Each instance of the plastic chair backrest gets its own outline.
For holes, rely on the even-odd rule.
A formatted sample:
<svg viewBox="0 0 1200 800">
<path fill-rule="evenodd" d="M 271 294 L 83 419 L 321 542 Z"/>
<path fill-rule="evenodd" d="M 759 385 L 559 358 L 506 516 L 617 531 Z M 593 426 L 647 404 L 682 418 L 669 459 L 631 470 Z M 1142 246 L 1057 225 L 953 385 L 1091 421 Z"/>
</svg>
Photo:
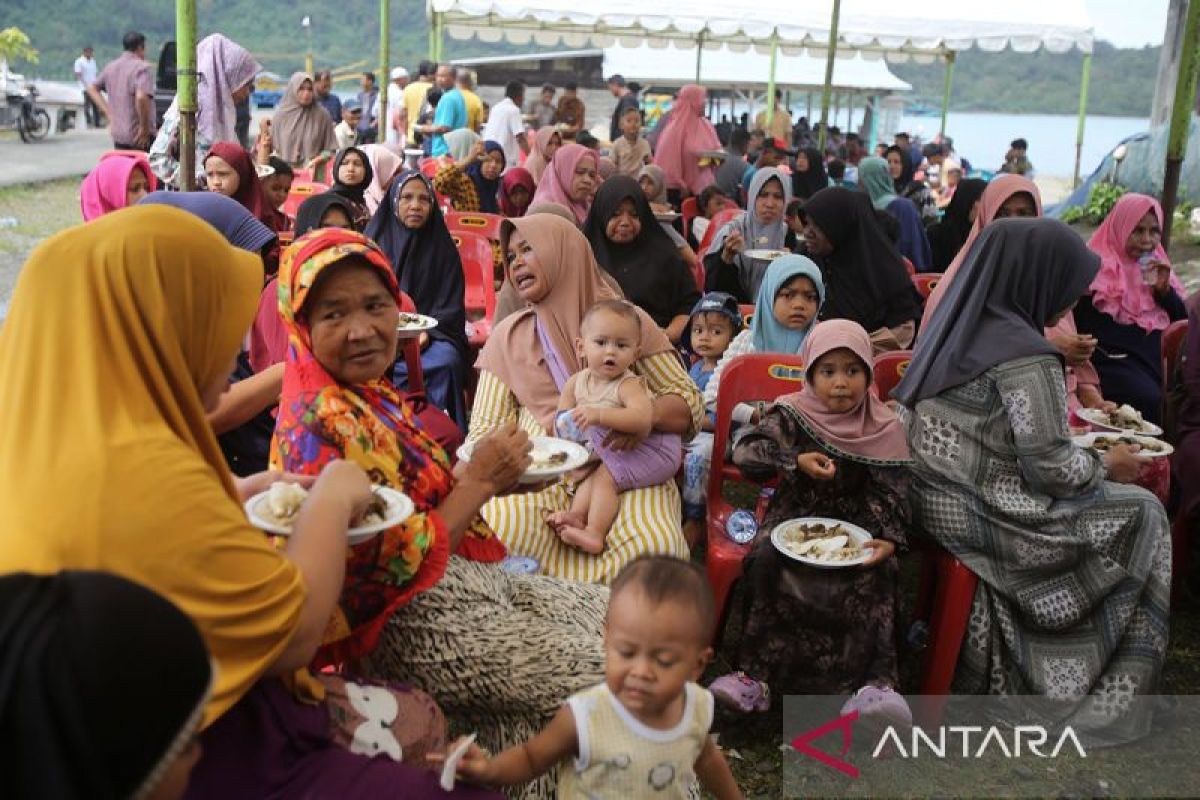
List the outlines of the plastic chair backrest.
<svg viewBox="0 0 1200 800">
<path fill-rule="evenodd" d="M 481 234 L 458 230 L 450 232 L 460 256 L 465 282 L 464 302 L 469 318 L 494 320 L 496 302 L 495 289 L 493 279 L 493 253 L 490 241 Z"/>
<path fill-rule="evenodd" d="M 897 386 L 912 361 L 912 350 L 901 350 L 882 353 L 875 357 L 873 369 L 873 382 L 879 398 L 885 401 L 889 400 L 893 389 Z"/>
<path fill-rule="evenodd" d="M 755 304 L 739 304 L 739 312 L 743 318 L 744 327 L 749 328 L 753 322 L 753 318 L 756 308 Z"/>
<path fill-rule="evenodd" d="M 492 241 L 500 242 L 501 226 L 505 218 L 500 215 L 481 212 L 465 212 L 451 211 L 446 214 L 446 223 L 451 232 L 465 231 L 481 235 Z"/>
<path fill-rule="evenodd" d="M 283 208 L 284 213 L 294 219 L 298 211 L 299 206 L 306 200 L 315 195 L 328 191 L 328 186 L 321 183 L 309 181 L 301 181 L 297 179 L 293 181 Z"/>
<path fill-rule="evenodd" d="M 690 236 L 692 220 L 696 217 L 699 212 L 698 202 L 696 196 L 689 196 L 683 200 L 680 206 L 680 211 L 682 219 L 683 232 L 685 237 Z"/>
<path fill-rule="evenodd" d="M 942 273 L 917 273 L 912 276 L 913 283 L 923 300 L 927 300 L 942 277 Z"/>
<path fill-rule="evenodd" d="M 739 209 L 733 208 L 726 208 L 713 216 L 704 237 L 699 246 L 698 255 L 702 257 L 715 237 L 718 230 L 726 224 L 739 216 L 743 212 Z"/>
<path fill-rule="evenodd" d="M 1184 319 L 1172 322 L 1163 333 L 1161 339 L 1161 349 L 1162 353 L 1164 385 L 1170 385 L 1173 370 L 1188 334 L 1188 320 Z"/>
<path fill-rule="evenodd" d="M 755 401 L 772 401 L 782 395 L 799 391 L 803 386 L 805 375 L 803 362 L 798 355 L 773 353 L 752 353 L 736 357 L 724 367 L 717 399 L 710 473 L 707 495 L 710 510 L 723 503 L 721 487 L 727 473 L 724 468 L 726 451 L 731 430 L 733 409 L 740 403 Z"/>
<path fill-rule="evenodd" d="M 422 159 L 418 164 L 419 171 L 426 177 L 432 180 L 436 176 L 440 166 L 439 160 L 434 158 Z"/>
<path fill-rule="evenodd" d="M 423 394 L 425 389 L 423 381 L 423 370 L 420 355 L 419 339 L 414 337 L 401 340 L 401 345 L 408 372 L 408 394 Z M 404 292 L 400 292 L 400 311 L 408 313 L 417 313 L 418 311 L 411 297 Z"/>
<path fill-rule="evenodd" d="M 915 267 L 911 260 L 907 256 L 902 256 L 903 261 L 907 272 L 910 277 L 917 275 Z"/>
</svg>

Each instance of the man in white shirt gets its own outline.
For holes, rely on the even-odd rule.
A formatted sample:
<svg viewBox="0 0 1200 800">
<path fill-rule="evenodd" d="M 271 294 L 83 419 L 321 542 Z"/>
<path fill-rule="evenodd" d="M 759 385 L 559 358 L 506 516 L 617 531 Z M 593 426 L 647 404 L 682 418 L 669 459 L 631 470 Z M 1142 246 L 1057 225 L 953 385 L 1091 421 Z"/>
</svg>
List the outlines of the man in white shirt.
<svg viewBox="0 0 1200 800">
<path fill-rule="evenodd" d="M 396 67 L 391 70 L 387 87 L 387 112 L 389 119 L 386 126 L 386 143 L 401 147 L 405 145 L 406 138 L 404 134 L 407 130 L 407 115 L 404 100 L 404 89 L 409 81 L 409 72 L 403 67 Z"/>
<path fill-rule="evenodd" d="M 84 97 L 85 115 L 87 127 L 94 128 L 101 127 L 100 112 L 98 107 L 87 92 L 87 88 L 96 81 L 98 74 L 98 68 L 93 56 L 94 52 L 92 46 L 85 46 L 82 51 L 82 55 L 74 61 L 74 73 Z"/>
<path fill-rule="evenodd" d="M 483 135 L 483 139 L 497 142 L 503 148 L 507 170 L 519 165 L 520 153 L 528 154 L 529 150 L 521 109 L 523 104 L 525 87 L 520 81 L 510 81 L 505 88 L 505 98 L 491 108 Z"/>
</svg>

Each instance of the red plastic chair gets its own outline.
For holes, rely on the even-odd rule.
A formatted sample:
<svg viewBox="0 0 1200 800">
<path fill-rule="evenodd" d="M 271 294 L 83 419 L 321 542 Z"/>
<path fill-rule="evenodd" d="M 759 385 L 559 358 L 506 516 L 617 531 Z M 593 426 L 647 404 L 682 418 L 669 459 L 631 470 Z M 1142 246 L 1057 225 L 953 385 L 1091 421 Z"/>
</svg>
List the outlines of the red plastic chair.
<svg viewBox="0 0 1200 800">
<path fill-rule="evenodd" d="M 963 640 L 966 633 L 979 578 L 950 553 L 935 545 L 924 554 L 921 591 L 928 611 L 928 601 L 932 598 L 932 613 L 929 617 L 929 638 L 924 660 L 919 695 L 949 695 Z"/>
<path fill-rule="evenodd" d="M 495 315 L 496 299 L 493 277 L 493 252 L 490 242 L 481 234 L 463 231 L 454 231 L 451 236 L 459 253 L 465 280 L 464 303 L 467 311 L 468 329 L 468 341 L 474 347 L 482 347 L 489 335 Z"/>
<path fill-rule="evenodd" d="M 694 196 L 689 196 L 683 200 L 680 206 L 680 211 L 682 219 L 683 232 L 685 237 L 690 234 L 692 221 L 699 213 L 698 199 Z"/>
<path fill-rule="evenodd" d="M 1188 322 L 1185 318 L 1171 323 L 1161 336 L 1162 370 L 1164 385 L 1164 389 L 1168 388 L 1173 369 L 1178 360 L 1180 352 L 1186 340 L 1188 329 Z"/>
<path fill-rule="evenodd" d="M 906 268 L 908 275 L 911 277 L 917 275 L 916 270 L 914 265 L 910 259 L 906 257 L 902 256 L 902 259 Z"/>
<path fill-rule="evenodd" d="M 284 213 L 294 219 L 301 204 L 312 196 L 326 192 L 329 187 L 322 183 L 295 179 L 292 184 L 283 207 Z"/>
<path fill-rule="evenodd" d="M 942 273 L 917 273 L 912 276 L 912 280 L 923 300 L 927 300 L 942 277 Z"/>
<path fill-rule="evenodd" d="M 698 253 L 702 258 L 716 235 L 717 231 L 727 223 L 738 217 L 743 212 L 739 209 L 733 208 L 728 208 L 719 212 L 713 216 L 703 238 L 700 243 Z"/>
<path fill-rule="evenodd" d="M 745 481 L 739 469 L 725 460 L 734 407 L 743 402 L 774 399 L 781 395 L 798 391 L 804 382 L 803 363 L 797 355 L 764 353 L 754 353 L 736 357 L 724 369 L 717 399 L 716 418 L 707 495 L 706 570 L 714 594 L 718 619 L 722 621 L 724 611 L 732 586 L 740 575 L 742 562 L 750 546 L 736 543 L 725 534 L 726 521 L 735 509 L 722 497 L 722 486 L 727 481 Z"/>
<path fill-rule="evenodd" d="M 462 231 L 481 235 L 492 241 L 499 242 L 501 226 L 505 218 L 500 215 L 481 212 L 467 212 L 449 211 L 445 217 L 447 226 L 452 233 Z"/>
<path fill-rule="evenodd" d="M 874 375 L 874 384 L 878 397 L 885 401 L 890 399 L 892 391 L 900 381 L 912 360 L 912 351 L 908 350 L 881 353 L 875 358 L 873 371 Z"/>
<path fill-rule="evenodd" d="M 755 304 L 739 304 L 739 312 L 742 318 L 744 326 L 747 328 L 751 326 L 756 308 Z"/>
<path fill-rule="evenodd" d="M 423 394 L 425 390 L 423 379 L 423 369 L 421 364 L 419 339 L 415 337 L 410 337 L 401 340 L 401 345 L 408 372 L 408 394 Z M 400 292 L 400 311 L 408 313 L 417 313 L 417 309 L 412 299 L 405 292 Z"/>
<path fill-rule="evenodd" d="M 436 158 L 425 158 L 418 162 L 418 168 L 422 175 L 432 180 L 436 175 L 441 166 L 440 159 Z"/>
</svg>

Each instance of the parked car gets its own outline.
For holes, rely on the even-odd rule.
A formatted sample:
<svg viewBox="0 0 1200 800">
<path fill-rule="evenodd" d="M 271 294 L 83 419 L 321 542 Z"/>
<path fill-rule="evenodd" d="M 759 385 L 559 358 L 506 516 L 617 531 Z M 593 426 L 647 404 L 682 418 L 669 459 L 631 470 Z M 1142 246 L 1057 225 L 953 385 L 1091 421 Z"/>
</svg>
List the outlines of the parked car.
<svg viewBox="0 0 1200 800">
<path fill-rule="evenodd" d="M 275 73 L 265 70 L 258 73 L 255 79 L 255 88 L 251 100 L 255 108 L 273 108 L 281 101 L 287 84 L 282 77 Z"/>
<path fill-rule="evenodd" d="M 161 127 L 165 113 L 175 98 L 177 86 L 177 64 L 176 45 L 174 41 L 168 41 L 162 47 L 157 65 L 154 101 L 156 120 L 156 127 Z"/>
</svg>

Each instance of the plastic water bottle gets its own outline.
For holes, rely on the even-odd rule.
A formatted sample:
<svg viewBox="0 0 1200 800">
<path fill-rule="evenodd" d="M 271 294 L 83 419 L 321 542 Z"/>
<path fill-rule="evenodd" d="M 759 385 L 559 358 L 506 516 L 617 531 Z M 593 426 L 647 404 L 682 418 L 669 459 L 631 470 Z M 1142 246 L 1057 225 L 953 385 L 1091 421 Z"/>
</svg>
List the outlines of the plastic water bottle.
<svg viewBox="0 0 1200 800">
<path fill-rule="evenodd" d="M 1137 261 L 1142 270 L 1143 280 L 1146 285 L 1154 285 L 1157 281 L 1157 267 L 1151 265 L 1156 265 L 1158 261 L 1154 253 L 1152 251 L 1144 253 Z"/>
<path fill-rule="evenodd" d="M 500 564 L 501 569 L 511 574 L 531 575 L 536 574 L 540 571 L 540 563 L 534 558 L 527 556 L 507 556 Z"/>
<path fill-rule="evenodd" d="M 726 523 L 725 529 L 728 537 L 733 541 L 740 544 L 745 544 L 753 540 L 758 531 L 758 523 L 753 513 L 744 509 L 739 509 L 731 514 Z"/>
</svg>

